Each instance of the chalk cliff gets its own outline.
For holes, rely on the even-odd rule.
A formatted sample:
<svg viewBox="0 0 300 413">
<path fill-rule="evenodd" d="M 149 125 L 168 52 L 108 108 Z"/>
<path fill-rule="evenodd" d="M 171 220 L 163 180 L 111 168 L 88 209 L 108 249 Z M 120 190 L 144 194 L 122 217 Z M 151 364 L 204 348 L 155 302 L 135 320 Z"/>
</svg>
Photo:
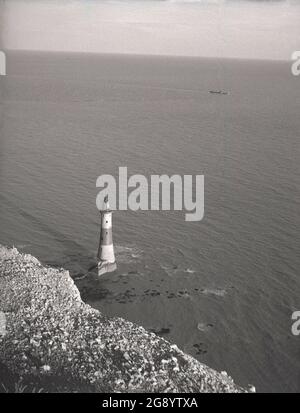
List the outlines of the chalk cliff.
<svg viewBox="0 0 300 413">
<path fill-rule="evenodd" d="M 0 384 L 6 374 L 22 377 L 24 383 L 42 383 L 43 388 L 55 391 L 128 392 L 243 392 L 243 389 L 235 385 L 230 377 L 215 371 L 179 350 L 176 346 L 136 325 L 120 318 L 109 318 L 82 302 L 79 292 L 68 272 L 62 269 L 46 268 L 33 256 L 19 253 L 15 248 L 9 249 L 0 245 Z"/>
</svg>

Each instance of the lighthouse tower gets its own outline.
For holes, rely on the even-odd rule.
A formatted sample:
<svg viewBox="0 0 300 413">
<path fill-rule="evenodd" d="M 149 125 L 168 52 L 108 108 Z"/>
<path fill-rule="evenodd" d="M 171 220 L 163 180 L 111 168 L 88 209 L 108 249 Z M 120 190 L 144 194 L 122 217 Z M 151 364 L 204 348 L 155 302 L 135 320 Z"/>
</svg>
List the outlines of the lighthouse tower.
<svg viewBox="0 0 300 413">
<path fill-rule="evenodd" d="M 117 267 L 115 260 L 114 249 L 112 235 L 112 211 L 109 207 L 108 196 L 104 197 L 104 205 L 102 210 L 100 211 L 101 215 L 101 220 L 100 237 L 98 253 L 98 274 L 99 276 L 105 273 L 115 271 Z"/>
</svg>

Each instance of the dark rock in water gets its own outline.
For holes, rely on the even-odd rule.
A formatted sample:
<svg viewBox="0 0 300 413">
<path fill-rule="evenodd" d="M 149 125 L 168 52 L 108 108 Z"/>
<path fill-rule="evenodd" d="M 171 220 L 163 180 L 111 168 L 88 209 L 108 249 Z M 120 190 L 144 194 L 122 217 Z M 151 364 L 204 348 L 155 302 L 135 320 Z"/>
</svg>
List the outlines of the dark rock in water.
<svg viewBox="0 0 300 413">
<path fill-rule="evenodd" d="M 162 336 L 170 333 L 170 328 L 163 327 L 161 328 L 150 328 L 149 331 L 154 333 L 160 336 Z"/>
<path fill-rule="evenodd" d="M 207 324 L 199 322 L 197 325 L 197 329 L 202 332 L 206 332 L 207 331 L 214 326 L 212 325 L 214 324 L 208 323 Z"/>
<path fill-rule="evenodd" d="M 245 390 L 235 385 L 230 377 L 220 374 L 180 351 L 176 346 L 136 325 L 120 318 L 108 318 L 82 301 L 78 290 L 67 271 L 43 267 L 37 259 L 29 255 L 21 254 L 15 249 L 9 249 L 0 246 L 0 310 L 5 316 L 5 334 L 0 334 L 0 361 L 10 372 L 29 379 L 33 377 L 44 382 L 62 382 L 67 388 L 58 388 L 63 391 L 122 392 L 244 392 Z"/>
<path fill-rule="evenodd" d="M 203 355 L 207 353 L 207 349 L 205 345 L 203 344 L 205 343 L 201 343 L 197 344 L 194 344 L 193 347 L 194 347 L 196 351 L 196 355 Z"/>
</svg>

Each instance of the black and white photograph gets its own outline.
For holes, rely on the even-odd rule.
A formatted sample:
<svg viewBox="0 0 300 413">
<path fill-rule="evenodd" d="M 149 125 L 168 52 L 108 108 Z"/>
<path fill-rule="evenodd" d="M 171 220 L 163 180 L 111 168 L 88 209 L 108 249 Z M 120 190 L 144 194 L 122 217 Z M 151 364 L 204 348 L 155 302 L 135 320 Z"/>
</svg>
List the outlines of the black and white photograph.
<svg viewBox="0 0 300 413">
<path fill-rule="evenodd" d="M 0 399 L 19 393 L 31 393 L 30 402 L 67 396 L 72 403 L 93 400 L 94 408 L 124 408 L 128 411 L 146 407 L 155 408 L 200 407 L 203 393 L 251 393 L 254 400 L 259 393 L 300 393 L 300 0 L 0 0 Z"/>
</svg>

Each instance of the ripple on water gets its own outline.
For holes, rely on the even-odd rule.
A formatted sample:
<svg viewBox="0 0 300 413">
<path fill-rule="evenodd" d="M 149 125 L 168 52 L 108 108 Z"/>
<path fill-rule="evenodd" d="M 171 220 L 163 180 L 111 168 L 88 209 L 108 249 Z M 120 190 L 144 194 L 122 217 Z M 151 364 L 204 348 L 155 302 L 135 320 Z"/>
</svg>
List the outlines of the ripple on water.
<svg viewBox="0 0 300 413">
<path fill-rule="evenodd" d="M 228 292 L 224 289 L 215 289 L 205 288 L 198 291 L 201 292 L 199 293 L 206 295 L 212 295 L 220 297 L 224 297 L 227 293 Z"/>
<path fill-rule="evenodd" d="M 119 263 L 128 264 L 139 261 L 142 258 L 143 252 L 141 249 L 136 246 L 127 247 L 118 245 L 115 248 Z"/>
</svg>

